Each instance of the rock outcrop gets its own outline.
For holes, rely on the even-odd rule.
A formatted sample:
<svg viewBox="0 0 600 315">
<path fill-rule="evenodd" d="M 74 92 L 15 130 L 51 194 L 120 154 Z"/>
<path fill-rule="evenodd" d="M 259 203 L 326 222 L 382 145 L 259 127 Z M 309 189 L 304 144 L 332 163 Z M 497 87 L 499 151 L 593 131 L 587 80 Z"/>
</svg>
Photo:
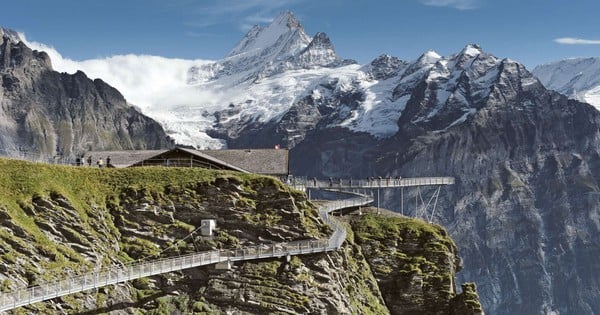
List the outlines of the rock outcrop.
<svg viewBox="0 0 600 315">
<path fill-rule="evenodd" d="M 356 241 L 365 256 L 378 283 L 386 304 L 391 314 L 484 314 L 473 284 L 462 284 L 462 294 L 456 295 L 455 280 L 454 276 L 461 268 L 456 246 L 442 227 L 425 223 L 420 220 L 400 216 L 394 217 L 370 214 L 363 217 L 354 218 L 351 222 Z"/>
</svg>

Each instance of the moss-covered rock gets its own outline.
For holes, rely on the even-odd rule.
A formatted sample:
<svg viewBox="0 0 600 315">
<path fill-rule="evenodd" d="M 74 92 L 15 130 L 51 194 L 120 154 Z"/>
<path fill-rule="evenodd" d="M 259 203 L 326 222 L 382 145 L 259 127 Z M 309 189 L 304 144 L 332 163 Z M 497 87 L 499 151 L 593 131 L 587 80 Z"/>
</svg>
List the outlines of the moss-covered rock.
<svg viewBox="0 0 600 315">
<path fill-rule="evenodd" d="M 370 266 L 379 286 L 386 304 L 392 314 L 448 314 L 453 309 L 456 292 L 454 280 L 456 272 L 460 270 L 460 260 L 457 254 L 457 247 L 442 227 L 434 224 L 430 224 L 418 219 L 392 215 L 382 215 L 369 214 L 362 216 L 356 216 L 351 220 L 356 242 L 360 247 Z"/>
<path fill-rule="evenodd" d="M 451 308 L 450 315 L 480 315 L 484 314 L 483 309 L 480 302 L 475 283 L 464 283 L 460 286 L 462 287 L 462 292 L 453 298 L 451 302 Z"/>
</svg>

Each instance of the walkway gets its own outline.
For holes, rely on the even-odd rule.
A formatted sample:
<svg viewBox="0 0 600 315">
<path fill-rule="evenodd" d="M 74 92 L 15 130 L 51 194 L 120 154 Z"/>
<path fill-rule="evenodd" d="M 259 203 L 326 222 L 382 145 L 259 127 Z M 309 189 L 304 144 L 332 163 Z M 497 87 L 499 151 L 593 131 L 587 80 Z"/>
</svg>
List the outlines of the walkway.
<svg viewBox="0 0 600 315">
<path fill-rule="evenodd" d="M 293 187 L 300 190 L 311 189 L 331 189 L 329 188 L 346 190 L 357 189 L 370 189 L 383 188 L 428 186 L 435 185 L 452 185 L 456 182 L 454 177 L 428 177 L 406 178 L 394 178 L 390 177 L 386 178 L 354 179 L 337 179 L 332 178 L 331 180 L 313 179 L 307 179 L 305 177 L 293 179 L 288 184 Z"/>
<path fill-rule="evenodd" d="M 327 239 L 298 241 L 285 243 L 265 244 L 237 249 L 216 250 L 196 253 L 121 266 L 117 266 L 55 282 L 47 283 L 38 286 L 21 289 L 13 292 L 0 294 L 0 311 L 6 311 L 17 307 L 51 299 L 70 294 L 145 277 L 217 263 L 241 261 L 317 253 L 336 250 L 340 248 L 346 237 L 346 231 L 344 225 L 328 214 L 333 211 L 353 207 L 369 205 L 374 200 L 370 197 L 354 193 L 346 193 L 354 196 L 354 198 L 328 202 L 320 206 L 319 213 L 323 220 L 334 228 L 334 233 Z"/>
</svg>

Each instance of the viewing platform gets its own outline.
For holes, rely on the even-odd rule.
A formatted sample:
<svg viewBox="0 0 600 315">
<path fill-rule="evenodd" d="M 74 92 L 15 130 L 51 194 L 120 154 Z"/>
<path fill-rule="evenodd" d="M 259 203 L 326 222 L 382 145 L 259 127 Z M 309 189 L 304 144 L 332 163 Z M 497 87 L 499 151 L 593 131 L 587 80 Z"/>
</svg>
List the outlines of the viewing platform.
<svg viewBox="0 0 600 315">
<path fill-rule="evenodd" d="M 382 188 L 430 186 L 447 185 L 452 185 L 456 182 L 454 177 L 420 177 L 412 178 L 374 177 L 362 179 L 354 179 L 350 178 L 344 179 L 339 178 L 323 179 L 308 179 L 304 177 L 285 178 L 285 183 L 299 190 L 314 189 L 337 189 L 341 190 L 364 189 L 373 189 Z"/>
</svg>

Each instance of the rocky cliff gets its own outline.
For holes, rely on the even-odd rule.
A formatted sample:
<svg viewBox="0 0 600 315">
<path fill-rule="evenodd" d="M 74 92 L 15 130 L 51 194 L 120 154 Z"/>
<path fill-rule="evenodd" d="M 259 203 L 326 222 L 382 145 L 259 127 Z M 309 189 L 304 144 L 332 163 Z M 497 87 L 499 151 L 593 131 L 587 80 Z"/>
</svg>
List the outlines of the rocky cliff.
<svg viewBox="0 0 600 315">
<path fill-rule="evenodd" d="M 51 166 L 0 159 L 0 229 L 1 291 L 6 292 L 12 289 L 135 260 L 152 259 L 195 251 L 324 237 L 332 230 L 319 219 L 314 206 L 302 193 L 291 190 L 272 178 L 197 169 L 163 169 L 159 168 L 103 169 Z M 482 314 L 471 284 L 464 285 L 462 294 L 456 292 L 455 273 L 460 269 L 456 246 L 441 227 L 406 218 L 389 218 L 367 215 L 348 221 L 354 231 L 339 251 L 293 257 L 290 261 L 276 259 L 239 262 L 230 270 L 217 270 L 211 265 L 105 287 L 96 291 L 75 294 L 13 310 L 13 314 L 38 313 L 95 314 L 157 314 L 198 313 L 225 314 Z M 205 237 L 193 232 L 205 218 L 217 219 L 217 229 L 213 237 Z"/>
<path fill-rule="evenodd" d="M 0 44 L 0 152 L 4 155 L 46 159 L 50 157 L 72 158 L 89 150 L 116 149 L 152 149 L 169 147 L 171 143 L 159 124 L 145 116 L 129 105 L 118 91 L 99 79 L 91 81 L 82 71 L 71 75 L 53 71 L 49 57 L 46 53 L 32 50 L 17 38 L 14 32 L 1 31 Z"/>
</svg>

